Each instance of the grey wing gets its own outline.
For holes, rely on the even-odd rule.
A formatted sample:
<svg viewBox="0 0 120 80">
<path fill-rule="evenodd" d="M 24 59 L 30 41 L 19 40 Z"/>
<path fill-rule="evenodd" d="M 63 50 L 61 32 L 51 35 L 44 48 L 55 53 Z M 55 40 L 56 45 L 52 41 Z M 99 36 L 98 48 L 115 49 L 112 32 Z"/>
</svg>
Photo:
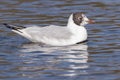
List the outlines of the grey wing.
<svg viewBox="0 0 120 80">
<path fill-rule="evenodd" d="M 56 26 L 50 25 L 52 26 L 42 27 L 31 27 L 27 29 L 26 28 L 26 32 L 32 36 L 33 37 L 38 37 L 43 38 L 44 37 L 58 39 L 66 39 L 70 38 L 72 34 L 66 27 L 62 27 Z"/>
</svg>

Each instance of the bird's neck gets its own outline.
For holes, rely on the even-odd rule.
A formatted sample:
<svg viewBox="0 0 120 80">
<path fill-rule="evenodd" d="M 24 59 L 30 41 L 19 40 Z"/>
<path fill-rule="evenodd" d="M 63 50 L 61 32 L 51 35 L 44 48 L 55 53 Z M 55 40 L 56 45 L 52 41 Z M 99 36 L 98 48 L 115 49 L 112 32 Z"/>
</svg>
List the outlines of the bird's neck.
<svg viewBox="0 0 120 80">
<path fill-rule="evenodd" d="M 68 20 L 68 22 L 67 26 L 72 33 L 76 33 L 77 30 L 77 32 L 81 31 L 81 29 L 85 28 L 82 26 L 76 25 L 73 20 L 73 14 L 71 14 Z"/>
</svg>

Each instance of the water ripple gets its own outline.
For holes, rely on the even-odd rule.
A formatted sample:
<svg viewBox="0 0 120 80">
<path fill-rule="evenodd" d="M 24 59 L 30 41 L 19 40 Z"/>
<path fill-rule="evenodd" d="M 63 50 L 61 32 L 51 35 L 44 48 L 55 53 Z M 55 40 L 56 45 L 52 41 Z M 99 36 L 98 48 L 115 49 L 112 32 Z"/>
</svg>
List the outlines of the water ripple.
<svg viewBox="0 0 120 80">
<path fill-rule="evenodd" d="M 76 12 L 83 12 L 91 19 L 95 20 L 97 22 L 94 24 L 88 25 L 86 26 L 89 35 L 87 43 L 79 44 L 71 46 L 61 47 L 42 46 L 38 44 L 29 43 L 29 41 L 18 35 L 12 32 L 11 32 L 2 25 L 0 24 L 0 59 L 0 79 L 3 80 L 38 80 L 101 80 L 101 76 L 103 80 L 120 80 L 119 73 L 120 75 L 120 67 L 119 69 L 120 63 L 119 64 L 120 58 L 120 40 L 120 35 L 119 37 L 120 31 L 119 32 L 120 26 L 120 10 L 119 5 L 120 7 L 120 1 L 118 0 L 86 0 L 80 1 L 66 0 L 26 0 L 28 1 L 23 0 L 19 0 L 15 1 L 11 0 L 3 0 L 5 1 L 0 1 L 0 22 L 3 23 L 7 23 L 21 25 L 25 25 L 34 24 L 42 26 L 51 25 L 51 24 L 60 25 L 66 25 L 68 17 L 71 13 Z"/>
</svg>

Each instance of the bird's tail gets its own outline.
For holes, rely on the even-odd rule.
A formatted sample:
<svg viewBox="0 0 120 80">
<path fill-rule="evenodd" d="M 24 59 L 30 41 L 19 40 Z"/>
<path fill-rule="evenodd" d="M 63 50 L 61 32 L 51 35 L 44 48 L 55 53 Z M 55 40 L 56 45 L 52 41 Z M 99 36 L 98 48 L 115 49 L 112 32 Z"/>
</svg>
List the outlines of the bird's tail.
<svg viewBox="0 0 120 80">
<path fill-rule="evenodd" d="M 6 23 L 3 23 L 3 26 L 4 24 L 7 28 L 21 32 L 20 31 L 20 30 L 25 28 L 27 27 L 21 26 L 10 25 Z"/>
</svg>

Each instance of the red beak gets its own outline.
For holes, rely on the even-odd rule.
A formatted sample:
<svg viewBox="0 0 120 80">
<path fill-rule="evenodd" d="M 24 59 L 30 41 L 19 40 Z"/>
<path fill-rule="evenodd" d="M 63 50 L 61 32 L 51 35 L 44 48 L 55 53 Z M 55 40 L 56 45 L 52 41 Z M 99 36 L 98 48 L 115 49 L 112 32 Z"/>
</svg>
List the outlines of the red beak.
<svg viewBox="0 0 120 80">
<path fill-rule="evenodd" d="M 93 20 L 89 20 L 88 23 L 91 24 L 95 23 L 95 21 Z"/>
</svg>

